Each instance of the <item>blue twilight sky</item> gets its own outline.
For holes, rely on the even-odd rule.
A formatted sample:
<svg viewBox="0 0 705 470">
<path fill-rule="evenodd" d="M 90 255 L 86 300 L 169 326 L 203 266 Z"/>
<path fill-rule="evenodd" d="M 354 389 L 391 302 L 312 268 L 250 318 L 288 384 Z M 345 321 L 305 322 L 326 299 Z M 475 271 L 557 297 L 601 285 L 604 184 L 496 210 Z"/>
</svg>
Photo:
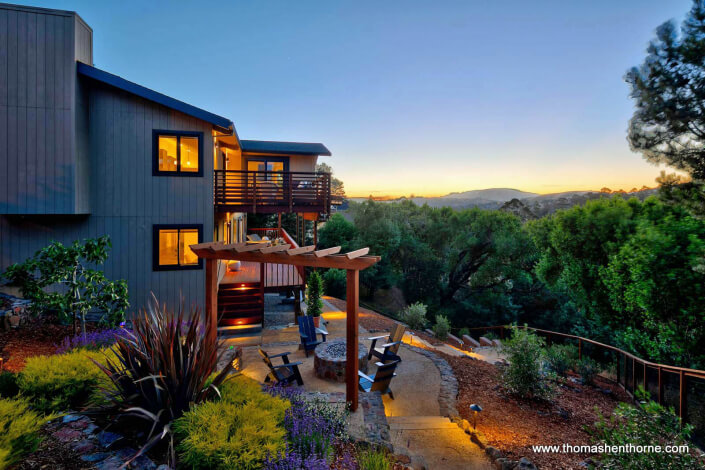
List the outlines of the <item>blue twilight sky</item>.
<svg viewBox="0 0 705 470">
<path fill-rule="evenodd" d="M 639 64 L 658 24 L 672 18 L 680 20 L 690 8 L 691 0 L 492 0 L 276 1 L 109 1 L 49 0 L 27 2 L 34 5 L 77 11 L 94 30 L 94 61 L 96 66 L 233 120 L 242 139 L 323 141 L 334 154 L 328 161 L 351 195 L 437 195 L 455 191 L 493 187 L 508 187 L 544 193 L 575 189 L 624 188 L 653 184 L 659 170 L 630 151 L 624 135 L 633 108 L 622 76 L 630 66 Z"/>
</svg>

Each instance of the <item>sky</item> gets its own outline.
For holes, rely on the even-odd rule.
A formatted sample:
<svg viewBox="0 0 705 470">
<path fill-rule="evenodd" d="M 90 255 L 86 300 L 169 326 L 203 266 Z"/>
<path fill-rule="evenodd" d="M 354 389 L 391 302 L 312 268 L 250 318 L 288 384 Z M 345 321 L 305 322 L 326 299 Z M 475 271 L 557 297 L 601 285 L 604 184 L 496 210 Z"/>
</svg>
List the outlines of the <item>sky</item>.
<svg viewBox="0 0 705 470">
<path fill-rule="evenodd" d="M 629 67 L 640 64 L 656 27 L 668 19 L 681 19 L 690 8 L 691 0 L 574 0 L 494 1 L 490 0 L 280 1 L 138 1 L 52 0 L 25 2 L 32 5 L 77 11 L 94 30 L 94 66 L 233 120 L 241 139 L 323 142 L 334 154 L 320 159 L 331 165 L 351 196 L 443 195 L 450 192 L 499 187 L 543 193 L 579 190 L 652 186 L 660 170 L 629 150 L 625 131 L 634 108 L 623 75 Z"/>
</svg>

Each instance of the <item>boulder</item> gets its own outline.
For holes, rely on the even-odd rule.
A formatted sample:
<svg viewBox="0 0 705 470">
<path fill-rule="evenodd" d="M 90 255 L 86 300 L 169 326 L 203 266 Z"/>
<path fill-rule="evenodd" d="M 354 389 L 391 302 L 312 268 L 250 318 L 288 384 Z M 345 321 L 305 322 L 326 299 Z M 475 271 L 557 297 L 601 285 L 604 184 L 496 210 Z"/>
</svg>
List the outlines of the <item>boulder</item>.
<svg viewBox="0 0 705 470">
<path fill-rule="evenodd" d="M 485 452 L 492 460 L 496 460 L 503 457 L 503 453 L 498 449 L 492 446 L 488 446 L 485 448 Z"/>
<path fill-rule="evenodd" d="M 447 339 L 450 344 L 456 347 L 461 348 L 463 347 L 463 343 L 460 339 L 455 336 L 449 333 Z"/>
<path fill-rule="evenodd" d="M 515 467 L 516 469 L 527 470 L 537 470 L 537 468 L 530 460 L 525 457 L 522 457 L 519 461 L 517 466 Z"/>
<path fill-rule="evenodd" d="M 493 342 L 489 339 L 485 337 L 480 337 L 479 340 L 481 346 L 488 347 L 493 347 Z"/>
<path fill-rule="evenodd" d="M 492 340 L 493 346 L 498 348 L 501 347 L 501 343 L 500 340 L 496 339 L 494 340 Z"/>
<path fill-rule="evenodd" d="M 476 340 L 468 335 L 463 335 L 462 338 L 464 345 L 466 349 L 472 350 L 473 348 L 480 347 L 480 343 Z"/>
</svg>

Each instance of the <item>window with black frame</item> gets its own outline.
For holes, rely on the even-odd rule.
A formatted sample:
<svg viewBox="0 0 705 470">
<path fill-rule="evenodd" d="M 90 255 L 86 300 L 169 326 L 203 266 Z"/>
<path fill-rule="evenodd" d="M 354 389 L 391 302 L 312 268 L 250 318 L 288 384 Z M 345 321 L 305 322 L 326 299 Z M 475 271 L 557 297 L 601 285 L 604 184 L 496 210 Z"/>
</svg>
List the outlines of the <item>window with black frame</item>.
<svg viewBox="0 0 705 470">
<path fill-rule="evenodd" d="M 153 225 L 153 270 L 157 271 L 170 270 L 199 269 L 202 267 L 202 260 L 190 249 L 190 245 L 201 243 L 202 239 L 203 226 L 199 224 L 188 224 L 182 225 L 168 224 Z"/>
<path fill-rule="evenodd" d="M 203 134 L 199 132 L 156 130 L 153 133 L 153 175 L 158 176 L 202 176 L 203 152 Z"/>
</svg>

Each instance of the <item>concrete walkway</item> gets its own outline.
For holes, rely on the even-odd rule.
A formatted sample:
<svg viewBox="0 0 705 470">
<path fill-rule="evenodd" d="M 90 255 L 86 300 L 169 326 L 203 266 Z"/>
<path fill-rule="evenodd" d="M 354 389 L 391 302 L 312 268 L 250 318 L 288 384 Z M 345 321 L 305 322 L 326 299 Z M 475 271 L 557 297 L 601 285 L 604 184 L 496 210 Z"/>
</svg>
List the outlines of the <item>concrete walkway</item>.
<svg viewBox="0 0 705 470">
<path fill-rule="evenodd" d="M 383 397 L 384 412 L 390 427 L 389 437 L 396 453 L 409 455 L 414 463 L 424 465 L 428 470 L 445 469 L 492 469 L 491 465 L 480 448 L 471 443 L 467 435 L 447 418 L 440 416 L 439 396 L 441 385 L 441 376 L 437 367 L 431 359 L 403 345 L 398 352 L 402 360 L 397 369 L 397 375 L 390 385 L 395 395 L 394 400 L 387 396 Z M 303 377 L 305 390 L 339 396 L 345 392 L 345 384 L 321 379 L 315 376 L 313 368 L 313 353 L 307 359 L 304 352 L 298 349 L 299 340 L 298 327 L 292 326 L 263 330 L 261 347 L 271 354 L 289 351 L 291 361 L 303 362 L 299 367 Z M 262 383 L 268 372 L 257 351 L 257 346 L 244 346 L 242 373 Z M 327 322 L 328 340 L 345 337 L 345 325 L 346 313 L 338 310 L 325 300 L 323 318 Z M 363 405 L 351 415 L 349 424 L 353 435 L 367 436 L 379 424 L 365 421 Z M 381 335 L 379 333 L 371 334 L 360 327 L 360 338 L 362 343 L 369 347 L 368 337 Z M 436 349 L 416 336 L 407 341 L 415 346 Z M 371 360 L 368 371 L 372 374 L 376 368 Z M 449 354 L 464 353 L 449 347 Z"/>
</svg>

